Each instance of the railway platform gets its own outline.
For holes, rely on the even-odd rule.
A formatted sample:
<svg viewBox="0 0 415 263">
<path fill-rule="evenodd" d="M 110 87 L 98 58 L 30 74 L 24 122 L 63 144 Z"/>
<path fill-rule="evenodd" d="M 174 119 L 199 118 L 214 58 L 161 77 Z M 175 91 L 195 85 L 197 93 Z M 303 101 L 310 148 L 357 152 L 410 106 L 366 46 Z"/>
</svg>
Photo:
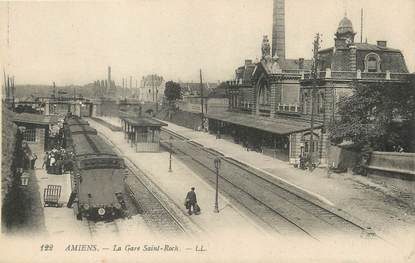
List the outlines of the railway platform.
<svg viewBox="0 0 415 263">
<path fill-rule="evenodd" d="M 44 204 L 44 189 L 51 185 L 61 186 L 61 189 L 58 207 L 43 207 L 45 221 L 45 225 L 48 236 L 58 239 L 62 237 L 73 236 L 83 237 L 87 238 L 85 228 L 82 224 L 82 222 L 77 220 L 72 209 L 67 208 L 66 204 L 69 199 L 71 189 L 70 174 L 55 175 L 46 173 L 46 169 L 42 168 L 42 162 L 36 162 L 35 173 L 42 205 Z M 36 153 L 42 160 L 44 153 Z"/>
<path fill-rule="evenodd" d="M 260 237 L 268 236 L 266 232 L 252 220 L 242 213 L 236 208 L 223 196 L 219 194 L 219 213 L 214 213 L 215 189 L 199 177 L 178 159 L 172 156 L 172 172 L 169 172 L 169 152 L 151 153 L 136 153 L 127 142 L 121 132 L 113 132 L 108 128 L 90 119 L 89 121 L 92 127 L 96 129 L 118 147 L 122 154 L 140 168 L 170 199 L 175 204 L 171 204 L 181 209 L 182 216 L 186 217 L 201 230 L 201 235 L 207 238 L 207 239 L 220 236 L 225 236 L 229 238 L 235 238 L 240 237 L 241 233 L 252 236 L 256 235 Z M 201 215 L 187 215 L 187 211 L 184 205 L 185 198 L 187 193 L 191 187 L 195 187 L 197 196 L 198 203 L 202 210 Z M 111 118 L 108 122 L 118 127 L 120 123 Z"/>
</svg>

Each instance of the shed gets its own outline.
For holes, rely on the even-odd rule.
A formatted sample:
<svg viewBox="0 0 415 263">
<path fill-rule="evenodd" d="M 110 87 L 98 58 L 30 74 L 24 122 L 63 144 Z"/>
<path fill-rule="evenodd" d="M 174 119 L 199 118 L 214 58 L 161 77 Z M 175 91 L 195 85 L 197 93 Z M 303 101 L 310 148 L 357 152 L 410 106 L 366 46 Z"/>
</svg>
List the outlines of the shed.
<svg viewBox="0 0 415 263">
<path fill-rule="evenodd" d="M 51 143 L 50 138 L 50 126 L 58 123 L 59 119 L 57 116 L 47 116 L 38 114 L 24 113 L 16 114 L 16 112 L 13 116 L 13 120 L 18 126 L 25 127 L 23 134 L 23 138 L 29 145 L 32 150 L 33 151 L 38 153 L 48 149 L 48 148 Z"/>
<path fill-rule="evenodd" d="M 160 130 L 162 126 L 167 126 L 167 124 L 157 120 L 153 118 L 145 117 L 121 117 L 122 129 L 124 134 L 124 138 L 130 143 L 131 147 L 135 147 L 136 152 L 159 152 L 160 140 Z"/>
</svg>

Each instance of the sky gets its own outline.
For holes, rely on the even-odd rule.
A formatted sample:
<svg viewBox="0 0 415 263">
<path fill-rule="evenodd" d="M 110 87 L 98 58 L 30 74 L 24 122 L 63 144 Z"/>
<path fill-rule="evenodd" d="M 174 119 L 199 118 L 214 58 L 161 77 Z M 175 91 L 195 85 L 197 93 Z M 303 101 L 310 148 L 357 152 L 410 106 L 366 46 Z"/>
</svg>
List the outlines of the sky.
<svg viewBox="0 0 415 263">
<path fill-rule="evenodd" d="M 202 69 L 204 81 L 221 81 L 233 79 L 235 68 L 243 64 L 245 59 L 255 59 L 260 57 L 262 36 L 267 34 L 271 40 L 272 20 L 272 0 L 139 0 L 135 1 L 99 1 L 87 2 L 81 1 L 63 2 L 0 2 L 0 61 L 2 70 L 15 77 L 16 84 L 51 84 L 54 80 L 57 85 L 86 84 L 98 79 L 105 79 L 108 65 L 112 67 L 112 77 L 121 86 L 122 78 L 131 76 L 140 80 L 144 75 L 156 73 L 163 76 L 165 80 L 199 81 L 199 69 Z M 357 32 L 356 41 L 360 41 L 360 9 L 364 8 L 364 39 L 367 37 L 369 43 L 374 43 L 378 40 L 388 40 L 388 46 L 402 50 L 409 70 L 415 73 L 415 0 L 286 0 L 286 52 L 288 58 L 311 58 L 313 37 L 317 32 L 322 33 L 322 48 L 333 46 L 336 28 L 346 12 Z"/>
</svg>

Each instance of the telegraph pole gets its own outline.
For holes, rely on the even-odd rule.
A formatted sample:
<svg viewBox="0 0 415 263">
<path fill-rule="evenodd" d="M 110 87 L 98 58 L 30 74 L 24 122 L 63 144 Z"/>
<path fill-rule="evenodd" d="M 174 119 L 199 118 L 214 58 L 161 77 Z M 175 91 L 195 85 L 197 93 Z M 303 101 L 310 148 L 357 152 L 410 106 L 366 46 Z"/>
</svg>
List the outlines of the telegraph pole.
<svg viewBox="0 0 415 263">
<path fill-rule="evenodd" d="M 202 75 L 202 71 L 200 68 L 200 90 L 201 106 L 201 127 L 203 131 L 204 129 L 204 111 L 203 107 L 204 109 L 203 96 L 203 90 Z"/>
<path fill-rule="evenodd" d="M 315 107 L 314 102 L 315 94 L 317 90 L 318 68 L 318 53 L 320 42 L 320 35 L 318 32 L 315 37 L 315 39 L 313 43 L 313 56 L 312 73 L 311 71 L 312 77 L 312 82 L 311 103 L 311 116 L 310 131 L 309 152 L 309 171 L 312 171 L 314 151 L 315 148 L 313 135 L 314 131 L 314 123 Z"/>
<path fill-rule="evenodd" d="M 360 39 L 360 43 L 363 43 L 363 8 L 361 8 L 361 26 Z"/>
</svg>

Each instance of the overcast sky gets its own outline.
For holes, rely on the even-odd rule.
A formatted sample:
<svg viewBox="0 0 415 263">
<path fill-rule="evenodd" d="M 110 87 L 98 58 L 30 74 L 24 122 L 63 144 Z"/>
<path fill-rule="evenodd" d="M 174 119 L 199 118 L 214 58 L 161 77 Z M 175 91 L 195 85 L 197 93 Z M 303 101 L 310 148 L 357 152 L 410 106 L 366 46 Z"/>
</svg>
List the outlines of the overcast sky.
<svg viewBox="0 0 415 263">
<path fill-rule="evenodd" d="M 16 84 L 51 84 L 53 80 L 59 85 L 88 83 L 98 79 L 105 79 L 108 64 L 112 66 L 113 77 L 119 86 L 122 78 L 132 76 L 139 79 L 144 75 L 151 73 L 161 74 L 166 80 L 198 81 L 200 67 L 203 71 L 203 78 L 209 81 L 233 79 L 234 69 L 243 63 L 246 58 L 254 59 L 260 57 L 260 47 L 263 35 L 268 35 L 271 39 L 272 19 L 272 0 L 141 0 L 143 1 L 73 2 L 22 2 L 0 3 L 0 60 L 7 73 L 16 76 Z M 339 22 L 347 10 L 347 16 L 352 20 L 355 31 L 360 31 L 360 7 L 365 8 L 364 39 L 367 37 L 369 43 L 376 43 L 376 40 L 388 40 L 388 46 L 402 50 L 410 71 L 415 72 L 415 0 L 286 0 L 286 50 L 288 58 L 311 57 L 313 36 L 317 31 L 323 34 L 322 48 L 334 45 L 333 37 Z M 360 40 L 360 32 L 356 36 L 356 41 Z"/>
</svg>

